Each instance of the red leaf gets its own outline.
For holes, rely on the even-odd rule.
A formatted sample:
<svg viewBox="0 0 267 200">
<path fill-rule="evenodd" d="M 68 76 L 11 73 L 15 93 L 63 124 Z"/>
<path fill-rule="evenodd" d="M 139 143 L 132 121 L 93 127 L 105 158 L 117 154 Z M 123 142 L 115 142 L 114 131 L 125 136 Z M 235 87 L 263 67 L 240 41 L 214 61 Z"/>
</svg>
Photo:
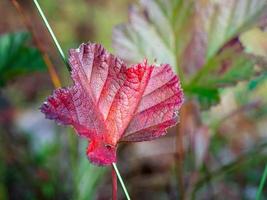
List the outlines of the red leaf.
<svg viewBox="0 0 267 200">
<path fill-rule="evenodd" d="M 96 44 L 83 44 L 77 49 L 71 49 L 69 60 L 72 70 L 71 76 L 75 84 L 68 88 L 55 90 L 52 96 L 48 97 L 47 101 L 42 105 L 41 110 L 47 117 L 65 125 L 72 125 L 78 134 L 88 139 L 90 143 L 86 153 L 92 163 L 102 165 L 108 165 L 116 161 L 116 150 L 118 142 L 123 141 L 141 141 L 154 139 L 165 134 L 167 128 L 173 125 L 177 122 L 177 117 L 178 111 L 183 101 L 183 93 L 181 89 L 179 80 L 167 64 L 157 67 L 153 65 L 148 65 L 146 61 L 128 68 L 121 60 L 109 53 L 100 45 Z"/>
</svg>

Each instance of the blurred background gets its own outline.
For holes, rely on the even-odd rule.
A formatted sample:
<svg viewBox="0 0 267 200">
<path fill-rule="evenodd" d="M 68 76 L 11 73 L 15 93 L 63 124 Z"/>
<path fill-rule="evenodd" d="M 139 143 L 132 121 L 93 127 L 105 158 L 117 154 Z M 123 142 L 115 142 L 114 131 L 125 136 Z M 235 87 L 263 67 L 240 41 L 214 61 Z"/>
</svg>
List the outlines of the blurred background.
<svg viewBox="0 0 267 200">
<path fill-rule="evenodd" d="M 255 199 L 267 160 L 267 64 L 266 1 L 262 0 L 215 0 L 167 0 L 83 0 L 44 0 L 40 3 L 66 55 L 69 48 L 76 48 L 83 42 L 97 42 L 129 63 L 139 62 L 146 57 L 150 62 L 170 63 L 180 76 L 186 97 L 186 101 L 180 113 L 180 124 L 170 129 L 167 136 L 151 142 L 120 144 L 118 156 L 118 165 L 132 199 Z M 97 167 L 90 164 L 87 159 L 85 153 L 87 142 L 77 137 L 72 129 L 56 125 L 53 121 L 47 120 L 39 110 L 40 105 L 56 86 L 67 86 L 72 83 L 68 72 L 31 0 L 0 0 L 0 191 L 0 200 L 10 199 L 15 200 L 55 199 L 100 200 L 111 199 L 111 181 L 110 168 Z M 119 184 L 119 199 L 126 199 Z M 267 189 L 262 192 L 262 199 L 267 199 Z"/>
</svg>

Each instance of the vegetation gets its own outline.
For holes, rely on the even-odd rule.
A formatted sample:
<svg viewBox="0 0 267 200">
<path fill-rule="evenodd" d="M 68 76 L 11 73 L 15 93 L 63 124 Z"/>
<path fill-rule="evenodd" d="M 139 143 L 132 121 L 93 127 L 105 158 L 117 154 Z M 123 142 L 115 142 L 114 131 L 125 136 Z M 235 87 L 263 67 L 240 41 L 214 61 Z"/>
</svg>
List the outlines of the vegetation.
<svg viewBox="0 0 267 200">
<path fill-rule="evenodd" d="M 267 6 L 265 0 L 155 0 L 125 1 L 99 0 L 57 1 L 47 0 L 40 3 L 64 51 L 78 47 L 80 43 L 89 41 L 101 43 L 109 50 L 129 64 L 140 62 L 146 57 L 150 63 L 169 63 L 180 77 L 185 96 L 185 102 L 179 114 L 179 125 L 169 130 L 167 136 L 152 142 L 121 144 L 118 155 L 118 166 L 132 199 L 254 199 L 267 199 L 265 187 L 266 172 L 265 168 L 267 155 L 266 151 L 267 137 L 266 133 L 267 107 L 267 39 L 266 26 Z M 90 164 L 85 156 L 86 142 L 76 137 L 73 130 L 59 126 L 45 119 L 37 108 L 55 87 L 70 85 L 69 73 L 54 45 L 36 10 L 32 1 L 9 1 L 5 0 L 0 2 L 0 10 L 6 20 L 0 23 L 0 142 L 0 199 L 110 199 L 112 182 L 108 172 L 111 168 L 96 167 Z M 119 186 L 118 200 L 126 198 Z M 18 8 L 14 2 L 20 4 Z"/>
</svg>

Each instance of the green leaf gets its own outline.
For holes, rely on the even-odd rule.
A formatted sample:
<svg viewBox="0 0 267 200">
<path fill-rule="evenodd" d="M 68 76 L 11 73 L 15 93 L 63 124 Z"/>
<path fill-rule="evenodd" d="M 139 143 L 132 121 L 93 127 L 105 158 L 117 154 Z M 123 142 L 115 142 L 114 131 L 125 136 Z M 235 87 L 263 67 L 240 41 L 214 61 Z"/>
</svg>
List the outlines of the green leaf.
<svg viewBox="0 0 267 200">
<path fill-rule="evenodd" d="M 1 56 L 0 63 L 0 86 L 5 86 L 6 82 L 17 77 L 18 76 L 27 74 L 36 71 L 40 71 L 45 69 L 45 64 L 40 53 L 37 48 L 30 47 L 29 43 L 30 39 L 30 34 L 23 32 L 13 33 L 2 35 L 0 37 L 0 58 Z"/>
<path fill-rule="evenodd" d="M 188 86 L 189 87 L 199 87 L 206 88 L 206 90 L 213 90 L 224 87 L 233 85 L 240 81 L 250 79 L 251 76 L 255 75 L 254 69 L 255 61 L 250 57 L 244 53 L 240 51 L 240 47 L 226 47 L 218 54 L 211 59 L 203 66 L 192 80 Z M 200 104 L 205 108 L 207 108 L 211 105 L 213 105 L 219 102 L 219 96 L 214 96 L 214 101 L 210 101 L 209 105 Z M 235 45 L 239 46 L 239 43 L 235 43 Z M 202 94 L 203 97 L 205 94 Z"/>
<path fill-rule="evenodd" d="M 260 18 L 266 9 L 266 0 L 201 0 L 197 1 L 189 0 L 172 0 L 168 1 L 160 0 L 141 0 L 139 6 L 132 6 L 129 12 L 129 23 L 118 26 L 114 29 L 113 36 L 113 45 L 116 52 L 122 58 L 130 62 L 138 62 L 146 57 L 151 63 L 155 58 L 159 62 L 169 63 L 176 68 L 182 64 L 185 53 L 189 54 L 192 57 L 187 59 L 195 60 L 202 60 L 205 58 L 198 58 L 199 54 L 203 57 L 212 58 L 225 43 L 238 35 L 256 23 Z M 191 53 L 187 51 L 190 46 Z M 189 69 L 191 66 L 187 66 Z"/>
<path fill-rule="evenodd" d="M 191 84 L 204 86 L 209 87 L 222 87 L 228 85 L 232 85 L 239 81 L 249 79 L 254 73 L 253 69 L 255 62 L 245 54 L 241 52 L 241 53 L 231 48 L 227 48 L 221 53 L 217 55 L 208 63 L 203 67 L 198 75 Z"/>
<path fill-rule="evenodd" d="M 254 26 L 257 26 L 267 10 L 267 4 L 265 0 L 176 0 L 167 1 L 161 0 L 141 0 L 139 6 L 133 6 L 129 12 L 129 23 L 115 27 L 113 34 L 113 46 L 117 54 L 122 58 L 130 63 L 139 62 L 146 57 L 152 63 L 155 59 L 159 63 L 169 63 L 179 75 L 187 93 L 192 97 L 198 96 L 206 106 L 210 103 L 219 101 L 215 91 L 217 87 L 221 87 L 235 84 L 239 81 L 248 79 L 254 75 L 253 67 L 255 62 L 245 54 L 238 39 L 240 35 Z M 187 92 L 186 88 L 202 88 L 201 91 L 213 91 L 211 96 L 207 92 L 201 93 L 199 89 L 194 89 Z"/>
<path fill-rule="evenodd" d="M 264 0 L 200 0 L 196 2 L 196 17 L 193 31 L 193 39 L 189 43 L 189 47 L 193 47 L 189 51 L 185 51 L 184 57 L 187 58 L 185 63 L 188 69 L 193 66 L 199 70 L 191 70 L 193 75 L 191 76 L 193 81 L 201 76 L 199 83 L 204 81 L 207 85 L 214 84 L 219 87 L 234 84 L 241 80 L 249 79 L 253 74 L 253 64 L 257 61 L 262 61 L 257 57 L 248 57 L 244 52 L 238 37 L 247 30 L 252 27 L 260 25 L 260 20 L 266 15 L 267 7 L 267 2 Z M 206 81 L 211 78 L 213 81 Z M 213 66 L 210 67 L 211 62 Z M 201 58 L 202 55 L 206 56 Z"/>
<path fill-rule="evenodd" d="M 145 0 L 140 2 L 140 6 L 132 6 L 129 11 L 129 23 L 122 25 L 116 27 L 113 32 L 113 45 L 116 52 L 119 56 L 130 63 L 139 62 L 145 58 L 147 58 L 149 62 L 153 62 L 156 59 L 160 63 L 168 63 L 174 67 L 176 72 L 178 65 L 176 55 L 178 50 L 181 50 L 184 44 L 185 32 L 188 20 L 193 8 L 192 5 L 191 0 L 184 1 L 184 0 L 173 1 L 155 0 Z M 179 34 L 182 38 L 178 37 Z"/>
<path fill-rule="evenodd" d="M 264 13 L 266 12 L 267 4 L 265 0 L 202 0 L 202 2 L 210 2 L 203 6 L 202 12 L 206 13 L 206 20 L 205 27 L 207 31 L 208 35 L 208 47 L 207 58 L 210 58 L 215 55 L 220 48 L 228 41 L 237 36 L 241 33 L 253 26 L 256 25 Z"/>
<path fill-rule="evenodd" d="M 210 107 L 209 106 L 213 105 L 219 102 L 220 98 L 219 97 L 219 90 L 215 87 L 206 87 L 196 86 L 193 86 L 189 87 L 184 87 L 185 92 L 186 90 L 186 95 L 187 97 L 196 98 L 201 105 L 202 109 L 206 109 Z"/>
</svg>

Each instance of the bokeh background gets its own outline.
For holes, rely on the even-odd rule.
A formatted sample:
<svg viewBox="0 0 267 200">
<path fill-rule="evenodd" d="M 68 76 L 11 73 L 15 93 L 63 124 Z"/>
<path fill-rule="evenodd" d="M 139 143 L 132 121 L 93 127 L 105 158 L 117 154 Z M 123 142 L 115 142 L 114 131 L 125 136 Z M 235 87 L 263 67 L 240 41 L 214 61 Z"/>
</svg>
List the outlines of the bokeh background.
<svg viewBox="0 0 267 200">
<path fill-rule="evenodd" d="M 167 136 L 151 142 L 121 144 L 119 148 L 118 165 L 132 199 L 255 199 L 266 162 L 267 128 L 267 62 L 266 5 L 261 0 L 227 1 L 221 5 L 220 1 L 200 0 L 203 4 L 196 6 L 194 17 L 200 20 L 195 24 L 203 24 L 211 18 L 212 9 L 219 13 L 207 37 L 201 28 L 191 29 L 193 25 L 189 4 L 182 0 L 172 1 L 151 0 L 138 2 L 134 0 L 41 0 L 41 5 L 66 55 L 69 48 L 76 48 L 83 42 L 95 42 L 103 44 L 108 50 L 120 56 L 128 63 L 139 61 L 146 57 L 151 61 L 171 63 L 180 75 L 184 73 L 182 82 L 186 96 L 186 102 L 181 110 L 179 126 L 171 128 Z M 0 0 L 0 183 L 0 200 L 71 199 L 84 200 L 95 199 L 100 200 L 111 199 L 111 181 L 110 168 L 97 167 L 90 164 L 87 159 L 85 153 L 87 142 L 77 137 L 71 128 L 58 126 L 53 122 L 45 119 L 39 110 L 41 104 L 54 88 L 53 82 L 39 50 L 47 53 L 63 87 L 71 84 L 70 76 L 31 0 L 18 0 L 20 12 L 10 0 Z M 189 80 L 199 68 L 197 62 L 204 66 L 219 66 L 217 70 L 207 67 L 199 79 L 201 83 L 207 81 L 207 85 L 190 85 Z M 201 57 L 205 48 L 209 49 L 204 62 Z M 119 185 L 119 199 L 126 199 Z M 267 189 L 262 192 L 262 199 L 267 198 Z M 126 23 L 125 25 L 114 30 L 115 25 Z M 224 32 L 224 24 L 229 22 L 228 29 Z M 199 12 L 201 17 L 195 17 Z"/>
</svg>

